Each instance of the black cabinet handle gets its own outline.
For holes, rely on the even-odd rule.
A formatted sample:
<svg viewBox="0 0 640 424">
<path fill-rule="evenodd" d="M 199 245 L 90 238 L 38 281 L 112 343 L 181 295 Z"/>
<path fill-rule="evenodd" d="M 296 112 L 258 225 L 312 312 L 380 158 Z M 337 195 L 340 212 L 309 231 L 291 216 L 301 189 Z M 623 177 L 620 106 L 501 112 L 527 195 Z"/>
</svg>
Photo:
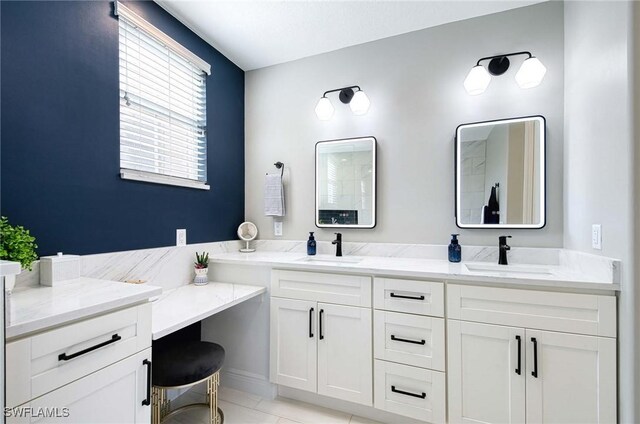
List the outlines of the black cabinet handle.
<svg viewBox="0 0 640 424">
<path fill-rule="evenodd" d="M 425 299 L 425 296 L 423 295 L 418 296 L 414 296 L 398 295 L 392 292 L 390 293 L 390 297 L 406 299 L 415 300 L 419 300 L 421 301 Z"/>
<path fill-rule="evenodd" d="M 146 399 L 143 400 L 142 403 L 143 406 L 147 406 L 151 404 L 151 394 L 152 380 L 151 378 L 152 374 L 151 361 L 147 359 L 146 359 L 144 360 L 143 361 L 143 365 L 147 366 L 147 386 Z"/>
<path fill-rule="evenodd" d="M 85 349 L 70 355 L 63 353 L 58 356 L 58 361 L 65 361 L 70 360 L 90 352 L 100 348 L 116 342 L 123 338 L 116 333 L 112 337 L 110 340 L 103 342 L 91 347 Z"/>
<path fill-rule="evenodd" d="M 396 389 L 392 384 L 391 388 L 392 392 L 393 392 L 404 395 L 418 398 L 425 399 L 426 397 L 426 393 L 422 392 L 421 394 L 417 394 Z"/>
<path fill-rule="evenodd" d="M 319 339 L 322 340 L 324 339 L 323 326 L 323 319 L 324 311 L 322 308 L 319 313 Z"/>
<path fill-rule="evenodd" d="M 314 337 L 312 325 L 312 319 L 314 310 L 313 306 L 309 311 L 309 338 L 313 338 Z"/>
<path fill-rule="evenodd" d="M 415 341 L 417 340 L 412 340 L 401 338 L 396 337 L 395 335 L 391 335 L 391 340 L 396 341 L 398 341 L 408 343 L 423 345 L 425 345 L 426 341 L 425 340 Z"/>
<path fill-rule="evenodd" d="M 532 372 L 532 376 L 536 378 L 538 378 L 538 370 L 537 349 L 537 339 L 534 337 L 532 337 L 531 340 L 533 344 L 533 351 L 534 369 Z"/>
<path fill-rule="evenodd" d="M 518 335 L 516 335 L 515 338 L 517 341 L 517 368 L 515 369 L 515 373 L 519 375 L 521 375 L 521 337 Z"/>
</svg>

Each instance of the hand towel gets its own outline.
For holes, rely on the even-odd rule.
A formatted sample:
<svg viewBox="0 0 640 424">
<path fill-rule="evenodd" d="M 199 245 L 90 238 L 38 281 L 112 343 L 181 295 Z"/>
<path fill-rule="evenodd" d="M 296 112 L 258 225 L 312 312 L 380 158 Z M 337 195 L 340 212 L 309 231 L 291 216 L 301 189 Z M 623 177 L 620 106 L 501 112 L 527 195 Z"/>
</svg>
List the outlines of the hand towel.
<svg viewBox="0 0 640 424">
<path fill-rule="evenodd" d="M 279 174 L 267 174 L 265 178 L 264 195 L 264 210 L 265 216 L 278 216 L 280 217 L 285 216 L 285 204 L 284 189 L 282 181 L 282 176 Z"/>
</svg>

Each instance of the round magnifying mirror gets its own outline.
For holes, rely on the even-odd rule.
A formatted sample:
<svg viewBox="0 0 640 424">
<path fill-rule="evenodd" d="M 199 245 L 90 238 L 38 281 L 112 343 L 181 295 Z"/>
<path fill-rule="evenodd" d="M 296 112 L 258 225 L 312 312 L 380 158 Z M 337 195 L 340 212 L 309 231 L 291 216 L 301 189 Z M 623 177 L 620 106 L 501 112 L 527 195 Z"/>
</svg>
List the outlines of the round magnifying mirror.
<svg viewBox="0 0 640 424">
<path fill-rule="evenodd" d="M 256 250 L 251 248 L 250 247 L 249 243 L 257 237 L 258 230 L 255 224 L 251 222 L 243 222 L 238 228 L 237 233 L 238 237 L 245 242 L 245 247 L 240 249 L 240 252 L 246 253 L 253 252 Z"/>
</svg>

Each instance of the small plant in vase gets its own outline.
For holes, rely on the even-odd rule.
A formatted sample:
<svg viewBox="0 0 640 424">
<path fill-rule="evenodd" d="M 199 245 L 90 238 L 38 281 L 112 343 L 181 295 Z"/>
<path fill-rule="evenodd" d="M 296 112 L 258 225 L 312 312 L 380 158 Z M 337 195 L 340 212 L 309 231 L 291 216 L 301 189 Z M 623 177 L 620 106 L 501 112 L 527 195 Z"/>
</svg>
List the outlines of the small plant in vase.
<svg viewBox="0 0 640 424">
<path fill-rule="evenodd" d="M 208 268 L 209 256 L 207 252 L 198 253 L 196 252 L 195 272 L 196 275 L 194 281 L 194 285 L 206 285 L 208 282 Z"/>
</svg>

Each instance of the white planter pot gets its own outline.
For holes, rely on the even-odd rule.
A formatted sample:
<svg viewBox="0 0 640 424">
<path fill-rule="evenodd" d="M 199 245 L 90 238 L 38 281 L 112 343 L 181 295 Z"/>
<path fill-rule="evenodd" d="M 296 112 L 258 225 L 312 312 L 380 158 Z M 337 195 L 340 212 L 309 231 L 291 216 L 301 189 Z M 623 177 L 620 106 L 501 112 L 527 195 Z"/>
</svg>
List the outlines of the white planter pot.
<svg viewBox="0 0 640 424">
<path fill-rule="evenodd" d="M 199 268 L 201 269 L 196 268 L 195 271 L 194 285 L 204 285 L 208 284 L 208 268 Z"/>
</svg>

